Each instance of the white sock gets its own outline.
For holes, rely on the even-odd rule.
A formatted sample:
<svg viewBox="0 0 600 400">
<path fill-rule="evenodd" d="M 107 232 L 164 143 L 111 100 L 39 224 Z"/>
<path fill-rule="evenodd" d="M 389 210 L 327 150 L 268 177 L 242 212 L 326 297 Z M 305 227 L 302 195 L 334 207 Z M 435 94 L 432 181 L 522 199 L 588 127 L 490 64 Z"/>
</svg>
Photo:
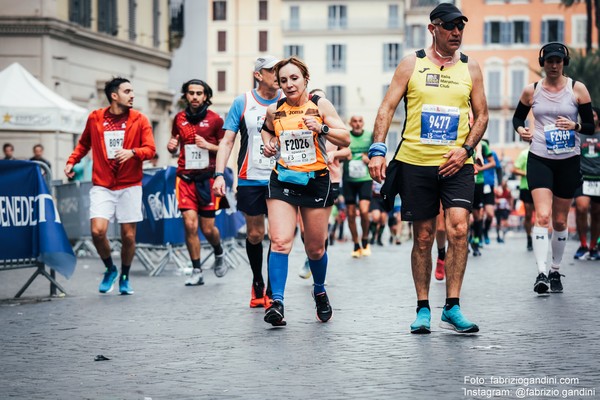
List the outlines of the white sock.
<svg viewBox="0 0 600 400">
<path fill-rule="evenodd" d="M 567 241 L 568 235 L 568 230 L 566 229 L 562 231 L 554 231 L 552 235 L 551 243 L 552 249 L 552 270 L 557 271 L 562 261 L 563 256 Z"/>
<path fill-rule="evenodd" d="M 537 226 L 532 227 L 532 240 L 533 250 L 537 265 L 538 269 L 538 273 L 546 273 L 546 263 L 548 252 L 549 245 L 548 240 L 548 228 Z"/>
</svg>

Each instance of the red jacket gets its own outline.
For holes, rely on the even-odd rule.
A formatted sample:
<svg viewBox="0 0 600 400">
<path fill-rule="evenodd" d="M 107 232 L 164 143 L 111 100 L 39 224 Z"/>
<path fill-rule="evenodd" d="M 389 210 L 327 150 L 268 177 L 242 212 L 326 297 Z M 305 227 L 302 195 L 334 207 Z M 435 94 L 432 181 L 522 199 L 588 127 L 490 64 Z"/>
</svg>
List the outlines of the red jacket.
<svg viewBox="0 0 600 400">
<path fill-rule="evenodd" d="M 138 111 L 130 109 L 125 131 L 123 149 L 135 149 L 136 155 L 119 166 L 116 175 L 112 172 L 111 164 L 107 157 L 104 139 L 104 115 L 108 108 L 94 110 L 88 117 L 85 129 L 79 140 L 78 144 L 66 163 L 75 165 L 86 155 L 91 147 L 93 154 L 93 164 L 92 181 L 94 185 L 105 187 L 111 190 L 118 190 L 133 186 L 138 186 L 142 184 L 142 178 L 143 174 L 142 167 L 143 160 L 150 160 L 154 155 L 156 150 L 151 126 L 147 118 Z"/>
</svg>

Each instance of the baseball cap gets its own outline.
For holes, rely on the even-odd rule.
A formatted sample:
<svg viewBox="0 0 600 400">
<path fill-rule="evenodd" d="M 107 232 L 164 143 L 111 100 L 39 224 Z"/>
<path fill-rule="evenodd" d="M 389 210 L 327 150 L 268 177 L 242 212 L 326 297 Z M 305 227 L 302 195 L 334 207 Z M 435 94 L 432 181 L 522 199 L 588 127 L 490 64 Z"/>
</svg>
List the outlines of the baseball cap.
<svg viewBox="0 0 600 400">
<path fill-rule="evenodd" d="M 460 18 L 465 21 L 468 21 L 468 18 L 464 16 L 460 10 L 454 5 L 450 3 L 440 3 L 431 11 L 430 16 L 430 21 L 434 21 L 434 20 L 439 18 L 444 22 L 450 22 L 458 18 Z"/>
<path fill-rule="evenodd" d="M 560 43 L 553 43 L 546 45 L 543 49 L 542 53 L 542 57 L 544 61 L 551 57 L 556 56 L 561 57 L 559 58 L 563 59 L 567 57 L 566 49 L 565 46 Z"/>
<path fill-rule="evenodd" d="M 261 70 L 262 69 L 270 69 L 274 67 L 280 60 L 270 55 L 266 55 L 264 56 L 258 57 L 255 62 L 255 72 L 257 72 Z"/>
</svg>

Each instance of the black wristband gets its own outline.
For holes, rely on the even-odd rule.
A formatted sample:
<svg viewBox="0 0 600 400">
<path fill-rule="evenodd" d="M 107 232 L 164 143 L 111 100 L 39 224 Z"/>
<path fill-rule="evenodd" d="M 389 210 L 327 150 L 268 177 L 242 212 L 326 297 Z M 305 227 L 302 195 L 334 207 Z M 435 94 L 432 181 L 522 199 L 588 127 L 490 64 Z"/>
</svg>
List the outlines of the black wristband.
<svg viewBox="0 0 600 400">
<path fill-rule="evenodd" d="M 222 172 L 215 172 L 213 176 L 213 178 L 216 178 L 220 176 L 224 177 L 224 173 Z"/>
<path fill-rule="evenodd" d="M 467 155 L 468 157 L 472 157 L 474 153 L 474 148 L 469 145 L 465 144 L 461 147 L 463 148 L 467 151 Z"/>
</svg>

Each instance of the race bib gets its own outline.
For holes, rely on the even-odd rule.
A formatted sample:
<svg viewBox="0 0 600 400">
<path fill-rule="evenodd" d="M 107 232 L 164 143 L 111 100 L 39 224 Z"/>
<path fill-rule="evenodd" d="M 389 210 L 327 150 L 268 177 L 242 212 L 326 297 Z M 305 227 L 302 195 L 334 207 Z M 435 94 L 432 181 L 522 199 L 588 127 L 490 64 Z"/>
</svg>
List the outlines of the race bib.
<svg viewBox="0 0 600 400">
<path fill-rule="evenodd" d="M 584 195 L 589 196 L 600 196 L 600 181 L 588 181 L 584 180 L 582 190 Z"/>
<path fill-rule="evenodd" d="M 451 145 L 455 144 L 458 134 L 459 116 L 460 116 L 458 107 L 443 106 L 437 105 L 424 104 L 422 107 L 421 120 L 421 131 L 420 140 L 422 144 L 443 145 Z"/>
<path fill-rule="evenodd" d="M 483 188 L 483 192 L 484 194 L 488 194 L 492 192 L 491 186 L 489 184 L 485 184 Z"/>
<path fill-rule="evenodd" d="M 253 166 L 260 169 L 273 169 L 277 160 L 273 157 L 265 157 L 263 154 L 264 144 L 261 136 L 256 134 L 253 138 L 252 154 L 252 158 Z"/>
<path fill-rule="evenodd" d="M 206 149 L 200 148 L 195 144 L 187 144 L 184 146 L 185 156 L 185 169 L 193 170 L 194 169 L 206 169 L 209 165 L 209 151 Z"/>
<path fill-rule="evenodd" d="M 571 130 L 563 130 L 556 128 L 555 124 L 551 124 L 544 126 L 544 131 L 546 140 L 546 144 L 548 153 L 559 154 L 567 153 L 575 151 L 575 132 Z"/>
<path fill-rule="evenodd" d="M 362 178 L 366 176 L 367 176 L 368 171 L 367 167 L 362 160 L 350 160 L 348 166 L 349 176 L 352 178 Z"/>
<path fill-rule="evenodd" d="M 116 156 L 116 152 L 123 149 L 124 136 L 125 132 L 124 130 L 120 130 L 116 131 L 104 131 L 104 139 L 107 157 L 109 159 L 114 159 Z"/>
<path fill-rule="evenodd" d="M 287 165 L 293 166 L 309 164 L 316 162 L 316 151 L 313 139 L 313 132 L 309 130 L 283 130 L 280 135 L 281 151 L 281 158 L 285 163 Z"/>
</svg>

